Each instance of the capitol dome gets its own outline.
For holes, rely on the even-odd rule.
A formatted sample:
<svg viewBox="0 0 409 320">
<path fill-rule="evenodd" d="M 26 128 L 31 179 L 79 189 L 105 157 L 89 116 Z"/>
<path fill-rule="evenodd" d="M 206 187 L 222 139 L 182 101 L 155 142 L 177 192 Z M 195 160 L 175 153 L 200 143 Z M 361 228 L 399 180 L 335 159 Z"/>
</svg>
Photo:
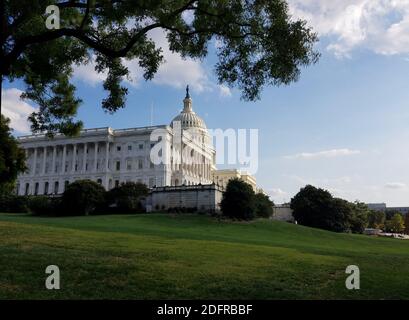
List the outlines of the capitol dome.
<svg viewBox="0 0 409 320">
<path fill-rule="evenodd" d="M 181 128 L 183 129 L 192 128 L 196 128 L 200 129 L 207 130 L 205 123 L 202 118 L 201 118 L 193 111 L 192 106 L 192 100 L 189 93 L 189 86 L 187 86 L 186 91 L 186 96 L 184 100 L 183 99 L 184 105 L 184 107 L 180 114 L 178 115 L 172 120 L 171 124 L 172 128 L 175 121 L 179 121 L 181 124 Z"/>
</svg>

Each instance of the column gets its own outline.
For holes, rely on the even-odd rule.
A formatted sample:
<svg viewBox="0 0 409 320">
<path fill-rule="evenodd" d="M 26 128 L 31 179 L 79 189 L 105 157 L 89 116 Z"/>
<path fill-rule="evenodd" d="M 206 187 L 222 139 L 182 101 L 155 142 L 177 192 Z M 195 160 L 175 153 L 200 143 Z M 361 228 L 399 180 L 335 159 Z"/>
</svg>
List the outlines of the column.
<svg viewBox="0 0 409 320">
<path fill-rule="evenodd" d="M 26 163 L 28 163 L 29 155 L 28 149 L 24 149 L 26 161 Z M 28 171 L 24 172 L 24 175 L 28 175 L 32 173 L 29 172 Z M 27 168 L 28 170 L 28 166 L 27 164 Z"/>
<path fill-rule="evenodd" d="M 66 155 L 66 145 L 63 146 L 62 162 L 61 169 L 61 173 L 63 174 L 65 173 L 65 169 Z"/>
<path fill-rule="evenodd" d="M 46 167 L 46 163 L 47 151 L 47 147 L 44 147 L 43 150 L 43 154 L 42 169 L 42 175 L 45 175 Z"/>
<path fill-rule="evenodd" d="M 105 171 L 108 171 L 109 161 L 109 142 L 106 142 L 106 146 L 105 161 Z"/>
<path fill-rule="evenodd" d="M 94 170 L 95 174 L 97 172 L 97 168 L 98 154 L 98 142 L 95 142 L 94 145 L 95 150 L 94 151 Z"/>
<path fill-rule="evenodd" d="M 108 173 L 109 161 L 109 142 L 106 142 L 105 149 L 105 186 L 106 190 L 109 190 L 109 177 Z"/>
<path fill-rule="evenodd" d="M 83 157 L 83 161 L 82 172 L 85 173 L 86 171 L 87 155 L 87 150 L 88 148 L 87 143 L 84 143 L 83 153 L 84 151 Z"/>
<path fill-rule="evenodd" d="M 53 151 L 52 166 L 51 173 L 55 174 L 56 172 L 56 167 L 55 169 L 56 163 L 57 147 L 58 146 L 53 146 Z"/>
<path fill-rule="evenodd" d="M 77 145 L 75 144 L 73 144 L 73 152 L 72 163 L 72 167 L 71 171 L 74 172 L 75 170 L 76 163 L 77 159 Z"/>
<path fill-rule="evenodd" d="M 35 176 L 36 172 L 36 168 L 37 156 L 37 148 L 34 148 L 34 153 L 32 166 L 32 170 L 31 175 L 34 176 Z"/>
</svg>

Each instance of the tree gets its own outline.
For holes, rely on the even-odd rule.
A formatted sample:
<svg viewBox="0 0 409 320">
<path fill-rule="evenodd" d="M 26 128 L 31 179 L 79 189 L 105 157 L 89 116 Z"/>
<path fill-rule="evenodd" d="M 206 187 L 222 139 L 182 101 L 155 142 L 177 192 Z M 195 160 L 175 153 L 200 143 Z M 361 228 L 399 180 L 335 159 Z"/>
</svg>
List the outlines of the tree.
<svg viewBox="0 0 409 320">
<path fill-rule="evenodd" d="M 268 196 L 262 193 L 257 193 L 254 200 L 255 202 L 255 213 L 257 217 L 259 217 L 268 218 L 272 216 L 274 203 L 270 200 Z"/>
<path fill-rule="evenodd" d="M 381 211 L 374 210 L 370 210 L 368 214 L 368 227 L 371 228 L 378 229 L 382 229 L 384 228 L 385 220 L 385 212 Z"/>
<path fill-rule="evenodd" d="M 25 154 L 23 150 L 19 148 L 17 140 L 13 137 L 11 133 L 12 131 L 9 126 L 10 120 L 1 115 L 0 122 L 0 191 L 0 195 L 10 193 L 14 188 L 15 182 L 19 173 L 26 171 L 25 158 L 26 160 Z"/>
<path fill-rule="evenodd" d="M 75 87 L 70 81 L 74 65 L 88 64 L 94 58 L 97 72 L 108 74 L 103 86 L 109 95 L 101 102 L 105 111 L 112 112 L 124 107 L 127 90 L 121 81 L 130 74 L 123 61 L 136 59 L 144 73 L 145 80 L 152 80 L 163 60 L 161 52 L 148 33 L 155 29 L 162 29 L 166 34 L 170 49 L 184 57 L 201 59 L 208 55 L 210 41 L 217 41 L 215 72 L 219 82 L 239 87 L 245 100 L 259 99 L 262 88 L 267 85 L 287 85 L 299 78 L 301 68 L 316 63 L 320 57 L 313 47 L 318 37 L 307 25 L 305 21 L 291 18 L 286 0 L 248 0 L 242 1 L 220 0 L 182 0 L 168 1 L 148 0 L 144 1 L 122 0 L 0 0 L 0 92 L 3 79 L 13 80 L 21 79 L 27 86 L 23 97 L 31 100 L 39 106 L 39 110 L 30 116 L 33 132 L 46 131 L 51 135 L 57 132 L 73 134 L 78 132 L 83 123 L 74 120 L 81 101 L 75 94 Z M 59 27 L 48 29 L 45 22 L 54 17 L 59 19 Z M 59 12 L 46 13 L 48 5 L 55 5 Z"/>
<path fill-rule="evenodd" d="M 409 213 L 406 213 L 404 223 L 405 224 L 405 228 L 404 233 L 408 235 L 409 235 Z"/>
<path fill-rule="evenodd" d="M 391 219 L 386 221 L 386 228 L 388 232 L 399 233 L 403 232 L 403 231 L 405 228 L 404 220 L 401 214 L 397 213 L 395 213 L 392 217 Z"/>
<path fill-rule="evenodd" d="M 247 183 L 240 179 L 236 178 L 234 179 L 230 179 L 228 183 L 225 191 L 222 198 L 221 205 L 221 210 L 224 216 L 241 220 L 250 220 L 254 218 L 256 209 L 255 206 L 255 194 L 253 188 Z"/>
<path fill-rule="evenodd" d="M 96 208 L 104 203 L 105 189 L 99 184 L 93 181 L 89 180 L 78 180 L 68 185 L 62 196 L 62 202 L 61 204 L 63 209 L 67 215 L 88 215 L 93 212 Z"/>
<path fill-rule="evenodd" d="M 124 213 L 131 212 L 142 211 L 141 198 L 147 196 L 149 192 L 149 190 L 146 185 L 142 183 L 126 182 L 115 188 L 111 190 L 107 193 L 108 206 L 115 205 L 118 212 Z"/>
<path fill-rule="evenodd" d="M 368 225 L 368 217 L 370 213 L 368 206 L 364 203 L 357 201 L 354 203 L 350 204 L 352 209 L 350 218 L 349 219 L 350 230 L 354 233 L 363 233 L 365 229 Z"/>
<path fill-rule="evenodd" d="M 293 211 L 293 215 L 298 224 L 338 232 L 350 231 L 350 221 L 352 214 L 352 208 L 349 202 L 342 199 L 335 198 L 326 190 L 309 185 L 301 189 L 291 200 L 290 206 Z"/>
<path fill-rule="evenodd" d="M 319 228 L 328 228 L 327 219 L 327 215 L 329 214 L 332 201 L 332 196 L 328 191 L 321 189 L 316 188 L 310 185 L 307 185 L 298 192 L 291 200 L 290 206 L 293 211 L 294 218 L 299 224 Z"/>
</svg>

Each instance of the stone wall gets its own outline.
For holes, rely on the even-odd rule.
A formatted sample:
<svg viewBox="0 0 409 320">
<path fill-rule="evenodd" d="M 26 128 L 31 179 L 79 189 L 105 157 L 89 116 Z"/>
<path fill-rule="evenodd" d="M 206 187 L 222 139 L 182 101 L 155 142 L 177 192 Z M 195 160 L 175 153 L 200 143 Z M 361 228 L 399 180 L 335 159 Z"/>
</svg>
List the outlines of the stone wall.
<svg viewBox="0 0 409 320">
<path fill-rule="evenodd" d="M 272 219 L 274 220 L 290 222 L 294 222 L 293 214 L 292 216 L 293 211 L 290 207 L 290 206 L 285 205 L 283 206 L 274 206 L 273 209 L 273 214 Z"/>
<path fill-rule="evenodd" d="M 146 200 L 146 212 L 157 211 L 163 211 L 176 208 L 194 208 L 200 212 L 220 212 L 220 204 L 222 197 L 222 189 L 218 186 L 214 184 L 208 185 L 180 186 L 170 186 L 153 188 Z"/>
</svg>

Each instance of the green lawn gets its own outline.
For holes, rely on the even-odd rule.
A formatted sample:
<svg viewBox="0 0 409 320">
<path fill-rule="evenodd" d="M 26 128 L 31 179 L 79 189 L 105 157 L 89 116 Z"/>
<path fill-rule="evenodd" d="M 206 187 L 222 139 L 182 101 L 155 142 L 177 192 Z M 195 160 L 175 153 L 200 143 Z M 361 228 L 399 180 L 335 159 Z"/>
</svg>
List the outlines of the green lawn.
<svg viewBox="0 0 409 320">
<path fill-rule="evenodd" d="M 0 214 L 0 299 L 34 298 L 39 299 L 81 299 L 94 298 L 135 299 L 305 299 L 370 299 L 409 299 L 409 241 L 375 238 L 358 235 L 338 234 L 285 223 L 262 220 L 250 223 L 221 222 L 205 216 L 187 215 L 175 216 L 158 214 L 84 217 L 42 218 L 25 215 Z M 345 268 L 352 264 L 359 265 L 361 273 L 361 290 L 351 291 L 345 289 Z M 44 285 L 46 265 L 58 265 L 61 271 L 61 290 L 46 290 Z"/>
</svg>

